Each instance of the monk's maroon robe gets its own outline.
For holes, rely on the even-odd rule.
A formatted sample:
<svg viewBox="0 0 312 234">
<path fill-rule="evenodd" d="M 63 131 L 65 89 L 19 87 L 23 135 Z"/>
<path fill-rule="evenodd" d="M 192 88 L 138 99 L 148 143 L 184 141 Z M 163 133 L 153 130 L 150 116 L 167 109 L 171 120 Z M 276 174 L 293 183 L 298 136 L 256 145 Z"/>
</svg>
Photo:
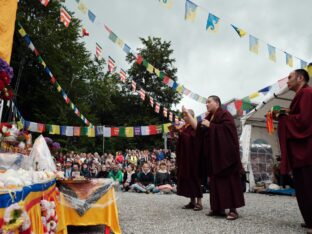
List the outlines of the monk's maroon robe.
<svg viewBox="0 0 312 234">
<path fill-rule="evenodd" d="M 176 157 L 177 173 L 177 195 L 183 196 L 191 198 L 197 198 L 202 197 L 201 184 L 199 173 L 199 161 L 197 156 L 195 153 L 195 139 L 196 131 L 190 126 L 185 127 L 187 128 L 183 128 L 179 135 L 176 150 L 177 159 Z"/>
<path fill-rule="evenodd" d="M 204 170 L 209 178 L 210 192 L 210 200 L 211 210 L 216 211 L 221 211 L 225 209 L 241 207 L 245 205 L 242 186 L 240 178 L 240 174 L 242 167 L 239 150 L 239 144 L 236 127 L 232 115 L 227 111 L 219 108 L 216 112 L 212 120 L 211 119 L 212 115 L 210 114 L 205 118 L 210 121 L 210 128 L 205 127 L 199 123 L 197 127 L 196 135 L 197 147 L 196 145 L 197 153 L 205 158 L 205 166 Z"/>
<path fill-rule="evenodd" d="M 291 103 L 289 115 L 279 116 L 278 131 L 281 153 L 281 173 L 286 174 L 292 171 L 294 178 L 296 194 L 299 207 L 306 224 L 312 229 L 312 152 L 312 88 L 306 85 L 297 92 Z"/>
</svg>

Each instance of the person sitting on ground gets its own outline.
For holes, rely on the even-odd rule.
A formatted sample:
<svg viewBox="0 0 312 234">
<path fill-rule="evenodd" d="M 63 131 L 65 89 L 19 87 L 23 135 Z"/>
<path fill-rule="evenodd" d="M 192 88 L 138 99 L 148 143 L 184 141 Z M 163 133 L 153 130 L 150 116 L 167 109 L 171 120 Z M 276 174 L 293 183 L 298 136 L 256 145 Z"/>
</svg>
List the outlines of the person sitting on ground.
<svg viewBox="0 0 312 234">
<path fill-rule="evenodd" d="M 150 172 L 150 167 L 148 163 L 145 162 L 142 166 L 142 172 L 138 174 L 137 183 L 136 183 L 131 186 L 131 190 L 132 189 L 138 192 L 142 192 L 149 193 L 155 188 L 154 181 L 154 177 L 151 171 Z"/>
<path fill-rule="evenodd" d="M 112 166 L 112 170 L 109 172 L 108 177 L 112 179 L 114 181 L 114 185 L 116 190 L 119 190 L 119 186 L 122 184 L 123 178 L 123 174 L 121 170 L 120 171 L 118 165 L 114 164 Z"/>
<path fill-rule="evenodd" d="M 165 162 L 161 162 L 159 166 L 159 169 L 156 174 L 155 183 L 156 186 L 153 192 L 160 192 L 167 193 L 171 193 L 173 189 L 172 185 L 170 183 L 170 175 L 167 170 L 167 167 Z"/>
<path fill-rule="evenodd" d="M 67 179 L 70 179 L 72 174 L 72 161 L 69 159 L 67 159 L 65 165 L 64 173 L 64 177 Z"/>
<path fill-rule="evenodd" d="M 91 174 L 89 170 L 88 165 L 85 163 L 83 163 L 81 169 L 80 175 L 85 177 L 86 178 L 91 178 Z"/>
<path fill-rule="evenodd" d="M 123 184 L 123 189 L 124 191 L 128 191 L 130 188 L 130 186 L 134 184 L 136 179 L 136 177 L 135 168 L 133 164 L 129 164 L 126 168 L 126 172 L 124 173 Z"/>
<path fill-rule="evenodd" d="M 101 170 L 98 172 L 97 177 L 98 178 L 108 178 L 108 175 L 109 173 L 107 169 L 106 165 L 101 165 Z"/>
<path fill-rule="evenodd" d="M 71 175 L 71 176 L 74 180 L 74 178 L 79 178 L 80 176 L 80 167 L 78 163 L 74 163 L 73 165 L 73 169 Z"/>
</svg>

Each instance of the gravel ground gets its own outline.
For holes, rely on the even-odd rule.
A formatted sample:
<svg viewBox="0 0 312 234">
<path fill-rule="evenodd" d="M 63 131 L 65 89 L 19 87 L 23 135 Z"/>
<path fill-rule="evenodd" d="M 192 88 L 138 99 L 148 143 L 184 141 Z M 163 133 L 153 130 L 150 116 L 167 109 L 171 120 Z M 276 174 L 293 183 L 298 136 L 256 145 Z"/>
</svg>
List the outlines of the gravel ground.
<svg viewBox="0 0 312 234">
<path fill-rule="evenodd" d="M 219 233 L 256 234 L 254 233 L 277 234 L 306 233 L 304 229 L 299 226 L 302 220 L 296 201 L 295 197 L 277 196 L 272 196 L 256 194 L 245 194 L 246 201 L 247 205 L 243 208 L 239 209 L 240 219 L 233 221 L 227 221 L 224 219 L 209 217 L 205 215 L 208 211 L 209 207 L 209 194 L 205 194 L 203 200 L 204 210 L 200 211 L 184 210 L 180 208 L 188 203 L 188 199 L 174 195 L 161 195 L 129 193 L 118 192 L 116 195 L 121 228 L 124 234 L 146 234 L 150 233 L 175 234 Z M 71 229 L 70 233 L 103 233 L 101 227 L 90 227 L 83 230 L 78 228 Z"/>
</svg>

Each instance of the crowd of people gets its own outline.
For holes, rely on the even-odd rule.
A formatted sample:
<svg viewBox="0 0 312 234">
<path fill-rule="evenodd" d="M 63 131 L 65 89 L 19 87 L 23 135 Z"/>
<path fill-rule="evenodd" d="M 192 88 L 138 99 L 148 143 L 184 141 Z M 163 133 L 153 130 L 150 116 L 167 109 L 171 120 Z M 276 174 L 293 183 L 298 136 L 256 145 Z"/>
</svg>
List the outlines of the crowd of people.
<svg viewBox="0 0 312 234">
<path fill-rule="evenodd" d="M 176 157 L 175 153 L 165 149 L 155 149 L 151 151 L 145 150 L 127 150 L 124 152 L 119 151 L 114 154 L 108 153 L 101 155 L 96 152 L 94 153 L 76 153 L 72 151 L 65 153 L 60 152 L 55 155 L 57 170 L 63 174 L 65 178 L 72 178 L 72 179 L 84 177 L 85 178 L 110 178 L 114 181 L 114 185 L 117 190 L 147 193 L 163 193 L 168 194 L 176 192 L 177 179 L 176 172 Z"/>
</svg>

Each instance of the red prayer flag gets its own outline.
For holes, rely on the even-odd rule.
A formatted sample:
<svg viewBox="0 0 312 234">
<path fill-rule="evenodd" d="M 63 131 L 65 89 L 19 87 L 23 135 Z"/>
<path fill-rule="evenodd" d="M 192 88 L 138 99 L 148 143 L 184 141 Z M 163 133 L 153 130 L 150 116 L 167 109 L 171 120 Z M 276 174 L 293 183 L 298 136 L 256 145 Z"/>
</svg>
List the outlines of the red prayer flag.
<svg viewBox="0 0 312 234">
<path fill-rule="evenodd" d="M 143 61 L 143 59 L 141 55 L 138 55 L 136 60 L 138 64 L 141 64 Z"/>
<path fill-rule="evenodd" d="M 147 126 L 149 127 L 149 134 L 152 135 L 156 135 L 157 133 L 157 126 L 155 125 L 151 125 Z"/>
</svg>

